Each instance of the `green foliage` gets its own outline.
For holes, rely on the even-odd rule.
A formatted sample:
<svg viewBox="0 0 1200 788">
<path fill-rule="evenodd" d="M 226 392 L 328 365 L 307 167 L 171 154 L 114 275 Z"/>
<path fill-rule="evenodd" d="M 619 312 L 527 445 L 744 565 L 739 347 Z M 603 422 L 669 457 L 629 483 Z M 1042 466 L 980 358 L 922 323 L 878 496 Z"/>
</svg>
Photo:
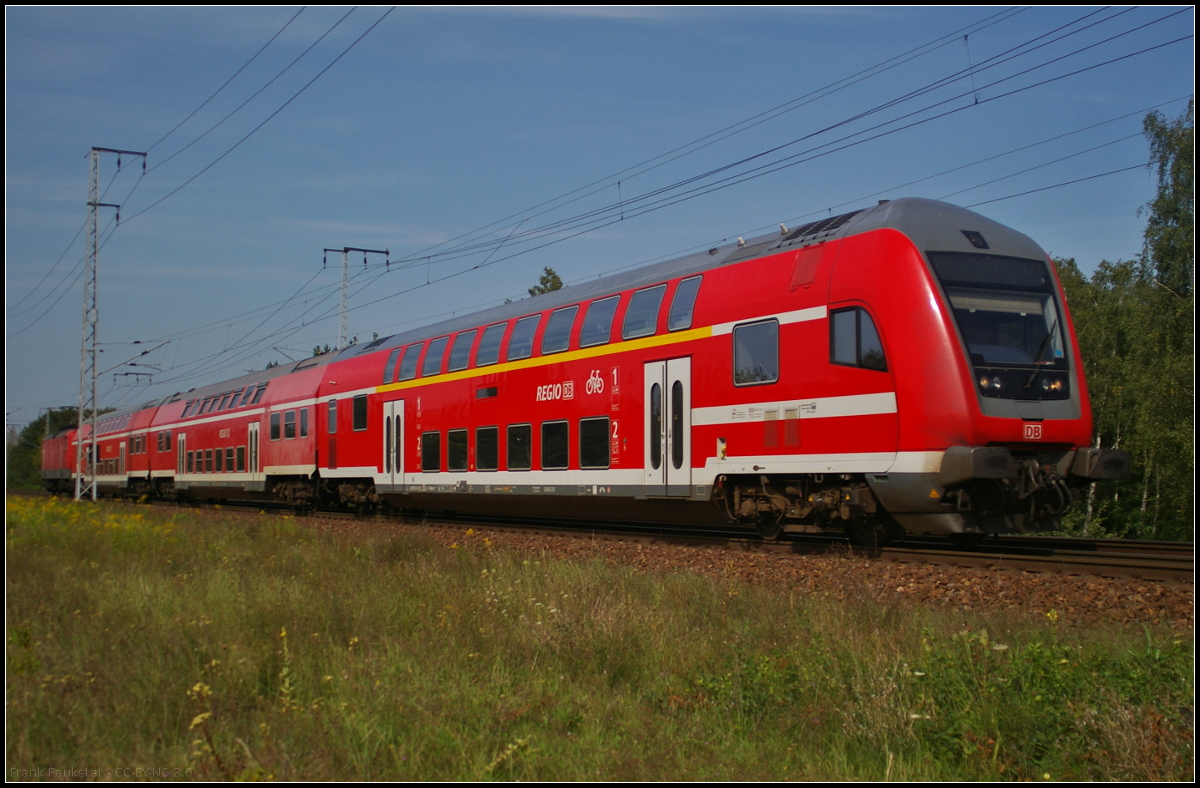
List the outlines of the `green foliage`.
<svg viewBox="0 0 1200 788">
<path fill-rule="evenodd" d="M 330 345 L 326 343 L 323 347 L 319 345 L 314 347 L 313 352 L 313 357 L 319 356 L 330 352 L 334 349 Z"/>
<path fill-rule="evenodd" d="M 7 743 L 10 766 L 157 767 L 191 779 L 648 781 L 1046 779 L 1188 780 L 1192 771 L 1193 644 L 1168 632 L 1071 630 L 1047 616 L 1024 624 L 861 601 L 812 600 L 688 574 L 640 574 L 600 561 L 561 561 L 493 549 L 486 537 L 466 530 L 450 548 L 424 531 L 319 533 L 288 518 L 243 511 L 206 513 L 15 497 L 6 502 Z"/>
<path fill-rule="evenodd" d="M 7 450 L 6 483 L 8 488 L 35 488 L 41 486 L 41 444 L 47 434 L 52 436 L 60 429 L 75 426 L 79 409 L 67 407 L 48 410 L 17 433 L 9 435 Z"/>
<path fill-rule="evenodd" d="M 1134 468 L 1130 480 L 1095 485 L 1084 511 L 1076 517 L 1076 526 L 1086 532 L 1166 539 L 1194 539 L 1194 131 L 1193 106 L 1178 120 L 1168 121 L 1153 113 L 1145 121 L 1159 183 L 1158 194 L 1148 207 L 1145 252 L 1139 261 L 1102 262 L 1089 281 L 1072 260 L 1055 260 L 1073 316 L 1083 358 L 1094 413 L 1094 445 L 1130 451 Z"/>
<path fill-rule="evenodd" d="M 546 267 L 536 286 L 529 288 L 529 295 L 534 296 L 558 290 L 563 287 L 563 283 L 560 277 L 552 268 Z"/>
</svg>

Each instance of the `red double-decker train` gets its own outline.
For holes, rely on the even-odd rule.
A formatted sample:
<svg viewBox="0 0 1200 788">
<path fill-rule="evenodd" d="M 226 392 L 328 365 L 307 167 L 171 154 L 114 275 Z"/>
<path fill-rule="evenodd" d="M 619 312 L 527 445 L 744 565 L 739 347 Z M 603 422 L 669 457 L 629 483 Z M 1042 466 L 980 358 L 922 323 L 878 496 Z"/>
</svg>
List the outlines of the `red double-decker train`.
<svg viewBox="0 0 1200 788">
<path fill-rule="evenodd" d="M 940 202 L 910 198 L 891 202 L 560 290 L 104 415 L 91 461 L 102 494 L 205 499 L 270 499 L 303 508 L 327 506 L 698 523 L 744 523 L 771 539 L 783 532 L 846 528 L 872 544 L 907 532 L 961 535 L 1050 530 L 1092 480 L 1128 475 L 1128 454 L 1090 447 L 1091 411 L 1075 334 L 1060 285 L 1045 252 L 1026 236 L 972 212 Z M 46 486 L 64 492 L 74 487 L 76 429 L 48 440 L 43 455 Z"/>
</svg>

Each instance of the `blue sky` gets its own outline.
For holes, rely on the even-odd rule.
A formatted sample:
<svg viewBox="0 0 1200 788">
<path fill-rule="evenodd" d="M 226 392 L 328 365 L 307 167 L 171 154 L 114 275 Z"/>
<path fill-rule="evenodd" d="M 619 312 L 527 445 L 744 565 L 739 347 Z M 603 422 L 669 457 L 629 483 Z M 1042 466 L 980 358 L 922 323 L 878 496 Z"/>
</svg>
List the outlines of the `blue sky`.
<svg viewBox="0 0 1200 788">
<path fill-rule="evenodd" d="M 122 372 L 154 370 L 153 381 L 108 373 L 101 378 L 101 405 L 121 406 L 220 380 L 337 343 L 338 254 L 321 270 L 324 247 L 389 248 L 391 268 L 352 255 L 350 333 L 364 340 L 522 296 L 548 265 L 570 283 L 687 251 L 903 196 L 943 198 L 1025 231 L 1052 254 L 1073 257 L 1085 268 L 1139 254 L 1144 218 L 1137 214 L 1155 189 L 1140 123 L 1150 107 L 1176 118 L 1194 89 L 1194 12 L 1189 8 L 777 8 L 399 9 L 284 8 L 7 8 L 6 17 L 6 420 L 17 425 L 36 418 L 39 407 L 74 404 L 78 395 L 83 237 L 91 146 L 149 151 L 147 174 L 130 157 L 101 159 L 104 202 L 122 203 L 119 228 L 110 208 L 101 212 L 100 330 L 106 370 L 139 351 L 132 341 L 170 342 Z"/>
</svg>

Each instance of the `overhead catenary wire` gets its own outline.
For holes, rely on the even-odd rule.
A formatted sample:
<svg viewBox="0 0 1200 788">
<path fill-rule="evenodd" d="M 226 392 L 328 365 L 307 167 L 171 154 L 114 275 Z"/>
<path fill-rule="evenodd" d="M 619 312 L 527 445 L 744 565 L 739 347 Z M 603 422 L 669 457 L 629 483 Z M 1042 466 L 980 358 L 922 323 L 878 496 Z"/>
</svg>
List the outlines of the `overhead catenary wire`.
<svg viewBox="0 0 1200 788">
<path fill-rule="evenodd" d="M 1192 38 L 1188 35 L 1031 84 L 923 119 L 836 147 L 831 147 L 971 95 L 975 91 L 967 91 L 806 150 L 691 189 L 684 188 L 793 145 L 872 114 L 879 108 L 896 104 L 896 99 L 793 140 L 663 187 L 656 188 L 637 196 L 522 231 L 509 238 L 509 244 L 531 243 L 554 233 L 568 232 L 580 227 L 600 228 L 611 225 L 610 217 L 619 211 L 630 218 L 751 180 L 832 153 L 968 109 L 1092 70 Z M 426 259 L 457 259 L 491 249 L 495 242 L 489 240 L 422 256 L 408 255 L 392 261 L 393 266 L 402 268 L 410 264 L 424 264 Z M 1095 47 L 1131 32 L 1122 33 L 984 85 L 984 90 Z M 1134 30 L 1175 16 L 1170 14 Z M 682 192 L 674 196 L 662 197 L 673 190 Z M 546 243 L 534 248 L 544 248 Z"/>
<path fill-rule="evenodd" d="M 145 149 L 147 154 L 164 141 L 185 124 L 227 87 L 252 63 L 306 10 L 307 5 L 299 9 L 274 35 L 231 76 L 215 91 L 174 127 Z"/>
<path fill-rule="evenodd" d="M 503 241 L 499 244 L 493 244 L 489 247 L 485 247 L 479 251 L 481 253 L 490 249 L 490 253 L 494 254 L 499 251 L 504 244 Z M 622 203 L 621 208 L 624 209 L 628 207 L 628 200 L 622 200 L 621 203 Z M 512 255 L 508 255 L 501 259 L 511 259 Z M 362 306 L 369 306 L 369 304 L 365 304 Z M 360 308 L 357 305 L 355 308 L 356 309 Z M 485 260 L 485 264 L 489 261 Z M 311 325 L 311 321 L 307 324 Z M 1102 177 L 1100 176 L 1094 176 L 1097 177 Z M 286 301 L 282 303 L 286 303 Z"/>
<path fill-rule="evenodd" d="M 428 284 L 433 284 L 463 275 L 477 269 L 483 266 L 476 266 L 460 271 L 454 272 L 443 277 L 440 277 L 436 279 L 431 279 Z M 376 304 L 380 302 L 397 296 L 405 293 L 412 292 L 413 289 L 419 289 L 419 287 L 408 290 L 402 291 L 398 293 L 383 297 L 369 302 L 356 305 L 354 308 L 355 310 Z M 994 100 L 1018 92 L 1035 87 L 1050 81 L 1072 75 L 1080 72 L 1078 71 L 1065 75 L 1061 75 L 1050 80 L 1043 81 L 1042 83 L 1038 83 L 1038 85 L 1028 86 L 1010 92 L 1001 96 L 992 97 L 992 98 L 988 100 Z M 1105 63 L 1097 64 L 1082 70 L 1086 70 L 1104 65 L 1110 62 L 1115 62 L 1111 60 L 1109 61 L 1105 61 Z M 309 322 L 310 325 L 315 322 L 319 322 L 327 316 L 323 316 Z M 556 243 L 566 239 L 560 238 L 552 241 L 550 243 Z M 509 259 L 515 255 L 510 255 L 502 259 Z M 1120 58 L 1113 59 L 1116 60 L 1122 59 L 1128 56 L 1124 56 Z M 542 245 L 543 246 L 549 245 L 549 243 Z M 579 232 L 584 232 L 587 230 L 582 230 Z M 491 262 L 500 262 L 498 260 Z M 1167 42 L 1168 44 L 1175 42 Z"/>
</svg>

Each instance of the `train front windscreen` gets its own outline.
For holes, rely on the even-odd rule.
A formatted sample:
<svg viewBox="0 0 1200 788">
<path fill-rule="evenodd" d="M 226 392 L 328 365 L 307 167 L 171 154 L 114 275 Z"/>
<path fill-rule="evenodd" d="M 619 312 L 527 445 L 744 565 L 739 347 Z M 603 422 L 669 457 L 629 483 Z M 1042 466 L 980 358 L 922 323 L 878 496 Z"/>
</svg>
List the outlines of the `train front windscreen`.
<svg viewBox="0 0 1200 788">
<path fill-rule="evenodd" d="M 929 251 L 928 256 L 949 303 L 971 364 L 977 389 L 985 397 L 1026 400 L 1055 400 L 1070 398 L 1069 364 L 1064 338 L 1066 334 L 1053 277 L 1045 261 L 995 255 Z"/>
</svg>

